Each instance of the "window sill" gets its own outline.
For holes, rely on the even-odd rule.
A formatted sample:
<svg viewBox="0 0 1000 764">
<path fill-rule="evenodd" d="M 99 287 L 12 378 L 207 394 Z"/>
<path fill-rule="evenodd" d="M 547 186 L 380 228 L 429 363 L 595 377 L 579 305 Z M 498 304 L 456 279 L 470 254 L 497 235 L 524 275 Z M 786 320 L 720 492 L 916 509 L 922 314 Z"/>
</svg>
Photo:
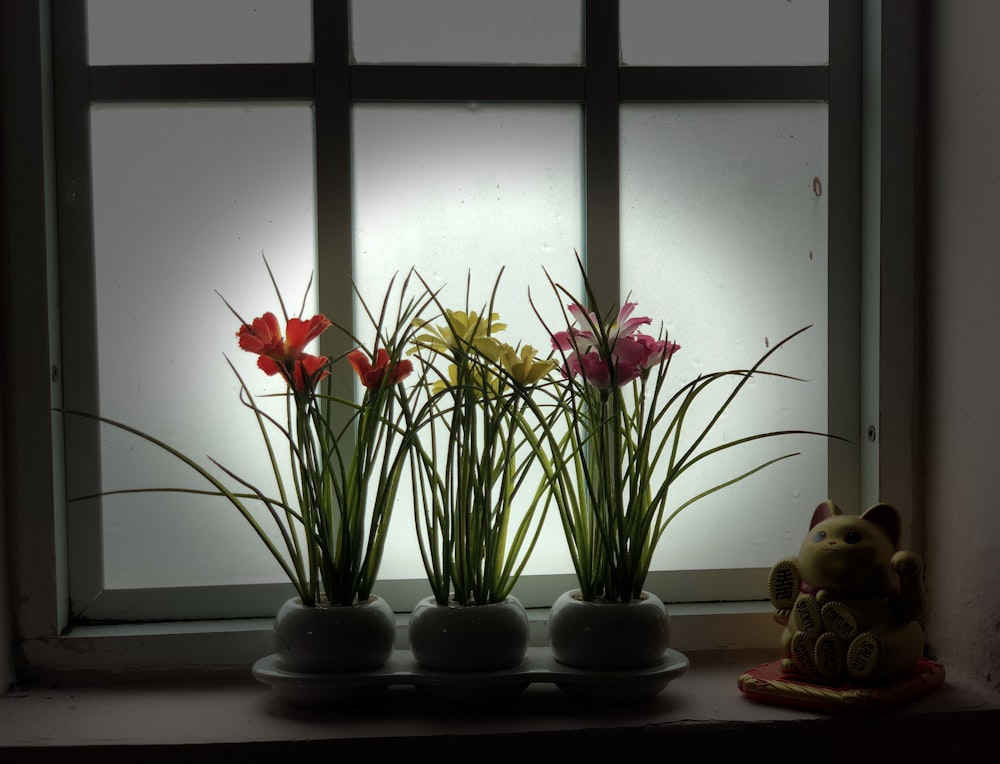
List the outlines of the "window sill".
<svg viewBox="0 0 1000 764">
<path fill-rule="evenodd" d="M 583 703 L 550 685 L 532 685 L 515 699 L 481 708 L 433 702 L 411 687 L 393 687 L 371 705 L 334 711 L 298 709 L 281 702 L 269 688 L 254 681 L 246 669 L 240 676 L 179 681 L 175 678 L 141 682 L 126 674 L 103 684 L 71 684 L 14 691 L 0 701 L 0 759 L 15 751 L 37 758 L 46 754 L 97 753 L 104 762 L 141 758 L 146 763 L 178 755 L 175 746 L 184 745 L 184 758 L 201 753 L 216 758 L 221 751 L 256 754 L 272 749 L 294 754 L 317 752 L 411 753 L 422 745 L 488 735 L 490 754 L 545 749 L 556 743 L 562 754 L 630 745 L 629 734 L 642 733 L 641 745 L 683 743 L 699 746 L 699 752 L 745 751 L 748 744 L 780 745 L 786 751 L 809 745 L 809 761 L 840 760 L 849 755 L 862 761 L 880 748 L 898 757 L 912 751 L 917 760 L 928 760 L 929 749 L 953 750 L 957 742 L 1000 722 L 1000 697 L 984 688 L 949 677 L 932 693 L 887 715 L 855 718 L 832 717 L 757 703 L 740 694 L 736 679 L 745 670 L 774 659 L 774 650 L 690 651 L 691 668 L 655 698 L 645 703 L 605 706 Z M 843 748 L 821 744 L 822 740 L 842 742 Z"/>
<path fill-rule="evenodd" d="M 56 685 L 71 681 L 89 682 L 105 676 L 153 676 L 167 672 L 192 677 L 242 675 L 253 662 L 272 651 L 271 619 L 222 620 L 79 627 L 61 637 L 26 640 L 21 644 L 26 668 L 20 672 L 23 680 L 32 684 Z M 778 638 L 770 604 L 762 601 L 722 603 L 679 603 L 667 605 L 671 616 L 671 646 L 686 654 L 691 651 L 773 648 Z M 531 643 L 534 647 L 547 645 L 547 607 L 529 610 L 532 626 Z M 397 648 L 408 648 L 406 629 L 407 614 L 398 614 Z"/>
<path fill-rule="evenodd" d="M 1000 721 L 1000 696 L 973 682 L 950 676 L 933 693 L 889 714 L 871 718 L 830 717 L 751 701 L 738 690 L 739 674 L 774 659 L 778 632 L 765 602 L 671 605 L 674 647 L 689 657 L 691 668 L 648 703 L 603 706 L 583 703 L 551 684 L 533 684 L 515 699 L 497 705 L 461 707 L 428 698 L 410 685 L 392 687 L 372 705 L 334 712 L 293 708 L 280 700 L 271 688 L 253 680 L 248 667 L 257 657 L 271 652 L 269 620 L 90 627 L 54 640 L 35 640 L 24 644 L 26 656 L 46 663 L 51 674 L 0 699 L 0 760 L 17 751 L 45 761 L 45 754 L 98 753 L 104 761 L 174 761 L 180 744 L 186 758 L 201 753 L 216 760 L 221 751 L 307 754 L 313 751 L 405 753 L 443 740 L 489 736 L 489 752 L 540 750 L 557 743 L 566 754 L 575 748 L 588 752 L 630 744 L 624 736 L 642 732 L 642 743 L 689 743 L 703 752 L 745 751 L 748 744 L 780 745 L 782 751 L 809 745 L 811 761 L 836 760 L 881 748 L 897 757 L 909 751 L 924 761 L 933 747 L 951 748 L 966 735 L 975 735 Z M 533 611 L 534 641 L 544 640 L 546 611 Z M 816 741 L 830 738 L 831 732 L 854 748 L 817 747 Z M 405 640 L 405 616 L 400 617 L 400 637 Z"/>
</svg>

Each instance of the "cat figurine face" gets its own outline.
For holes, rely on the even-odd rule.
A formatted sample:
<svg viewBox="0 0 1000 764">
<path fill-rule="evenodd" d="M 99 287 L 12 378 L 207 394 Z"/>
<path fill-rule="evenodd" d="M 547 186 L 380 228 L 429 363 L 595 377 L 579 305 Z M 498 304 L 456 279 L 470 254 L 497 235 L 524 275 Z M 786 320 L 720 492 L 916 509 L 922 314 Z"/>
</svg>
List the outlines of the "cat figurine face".
<svg viewBox="0 0 1000 764">
<path fill-rule="evenodd" d="M 896 576 L 892 568 L 892 559 L 898 545 L 900 523 L 898 513 L 893 506 L 877 504 L 860 515 L 843 514 L 833 502 L 827 501 L 817 506 L 811 521 L 810 530 L 800 548 L 798 559 L 799 569 L 803 583 L 812 588 L 839 593 L 844 596 L 884 596 L 897 586 Z"/>
</svg>

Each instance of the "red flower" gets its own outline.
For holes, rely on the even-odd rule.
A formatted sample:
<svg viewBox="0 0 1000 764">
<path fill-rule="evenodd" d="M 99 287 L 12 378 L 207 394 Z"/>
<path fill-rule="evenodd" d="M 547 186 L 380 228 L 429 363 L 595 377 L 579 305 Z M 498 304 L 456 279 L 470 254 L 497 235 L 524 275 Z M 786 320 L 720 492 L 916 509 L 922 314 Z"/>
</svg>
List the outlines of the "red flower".
<svg viewBox="0 0 1000 764">
<path fill-rule="evenodd" d="M 304 352 L 305 347 L 331 326 L 331 321 L 319 313 L 308 320 L 289 318 L 283 337 L 278 320 L 273 313 L 267 312 L 262 316 L 254 319 L 252 324 L 244 324 L 237 333 L 240 348 L 259 355 L 258 367 L 269 375 L 280 373 L 300 392 L 313 386 L 330 372 L 316 373 L 329 362 L 326 357 L 310 355 Z"/>
<path fill-rule="evenodd" d="M 239 346 L 243 349 L 269 358 L 278 363 L 297 359 L 303 352 L 305 347 L 332 324 L 325 316 L 318 314 L 307 321 L 299 318 L 289 318 L 286 329 L 287 338 L 283 337 L 277 318 L 273 313 L 268 312 L 261 317 L 255 318 L 251 324 L 244 324 L 238 332 Z"/>
<path fill-rule="evenodd" d="M 314 389 L 320 380 L 331 374 L 327 368 L 329 361 L 327 357 L 303 353 L 294 363 L 292 374 L 292 383 L 297 392 L 303 392 Z"/>
<path fill-rule="evenodd" d="M 360 349 L 356 349 L 349 353 L 347 357 L 352 366 L 367 389 L 378 389 L 382 384 L 392 385 L 400 382 L 408 376 L 413 370 L 412 362 L 408 360 L 402 360 L 392 363 L 389 354 L 383 347 L 376 352 L 375 365 L 371 363 L 366 353 Z"/>
</svg>

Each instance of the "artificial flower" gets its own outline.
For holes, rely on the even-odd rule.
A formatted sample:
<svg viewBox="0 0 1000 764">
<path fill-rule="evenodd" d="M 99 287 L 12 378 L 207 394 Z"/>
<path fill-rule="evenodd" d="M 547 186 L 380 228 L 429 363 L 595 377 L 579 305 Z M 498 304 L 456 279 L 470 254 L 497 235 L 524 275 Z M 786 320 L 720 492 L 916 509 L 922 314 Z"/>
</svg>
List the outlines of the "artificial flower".
<svg viewBox="0 0 1000 764">
<path fill-rule="evenodd" d="M 558 366 L 556 360 L 537 360 L 536 351 L 531 345 L 524 345 L 519 349 L 502 342 L 500 349 L 500 363 L 514 381 L 521 385 L 530 385 L 538 382 Z"/>
<path fill-rule="evenodd" d="M 318 314 L 307 320 L 294 317 L 287 321 L 285 335 L 282 336 L 280 325 L 276 316 L 270 311 L 255 319 L 252 323 L 241 326 L 237 334 L 240 348 L 268 358 L 278 364 L 283 365 L 300 357 L 306 346 L 332 325 L 326 316 Z"/>
<path fill-rule="evenodd" d="M 283 552 L 265 535 L 237 495 L 225 494 L 252 523 L 288 575 L 305 604 L 313 606 L 323 602 L 342 605 L 368 601 L 375 584 L 399 480 L 409 443 L 402 423 L 407 391 L 395 385 L 413 370 L 411 361 L 391 362 L 412 339 L 414 320 L 428 304 L 426 296 L 400 303 L 394 329 L 384 325 L 392 287 L 391 283 L 374 327 L 379 348 L 374 353 L 360 346 L 346 356 L 368 391 L 360 403 L 343 400 L 319 389 L 319 382 L 331 376 L 333 364 L 327 356 L 311 354 L 304 349 L 334 324 L 321 313 L 308 319 L 288 318 L 283 332 L 276 316 L 269 312 L 241 326 L 237 334 L 240 348 L 258 355 L 258 367 L 269 375 L 281 374 L 294 392 L 287 407 L 287 425 L 263 416 L 245 383 L 241 392 L 262 423 L 268 420 L 287 443 L 293 477 L 289 487 L 273 455 L 277 452 L 263 423 L 261 427 L 281 498 L 270 498 L 253 488 L 253 494 L 269 509 L 287 549 Z M 408 291 L 408 278 L 401 289 Z"/>
<path fill-rule="evenodd" d="M 300 393 L 311 389 L 328 373 L 320 373 L 320 369 L 329 362 L 328 358 L 304 353 L 305 347 L 332 325 L 326 316 L 318 314 L 307 320 L 294 317 L 287 321 L 284 336 L 277 318 L 273 313 L 267 312 L 248 324 L 244 323 L 237 332 L 240 348 L 259 355 L 257 363 L 259 368 L 270 376 L 280 374 Z"/>
<path fill-rule="evenodd" d="M 552 334 L 552 346 L 565 354 L 563 370 L 565 376 L 579 375 L 596 388 L 607 391 L 615 386 L 622 387 L 645 375 L 656 365 L 664 362 L 675 352 L 680 349 L 680 345 L 639 332 L 640 327 L 652 323 L 648 316 L 631 316 L 638 303 L 626 302 L 615 319 L 606 326 L 601 326 L 595 313 L 586 311 L 576 302 L 566 307 L 578 326 Z"/>
<path fill-rule="evenodd" d="M 729 370 L 702 375 L 671 394 L 665 389 L 669 360 L 681 347 L 664 336 L 654 337 L 640 330 L 651 323 L 650 317 L 633 315 L 638 304 L 626 301 L 616 317 L 606 323 L 561 285 L 550 282 L 560 302 L 570 296 L 566 329 L 550 332 L 552 344 L 562 358 L 562 378 L 556 388 L 566 432 L 558 437 L 550 430 L 545 433 L 550 458 L 539 490 L 549 493 L 558 508 L 584 601 L 633 601 L 641 596 L 655 548 L 670 521 L 684 508 L 719 489 L 731 485 L 792 454 L 772 458 L 720 484 L 699 490 L 670 511 L 667 505 L 673 481 L 695 463 L 717 453 L 764 438 L 804 432 L 788 430 L 749 435 L 698 450 L 732 401 L 754 375 L 762 375 L 761 365 L 797 333 L 770 348 L 749 370 Z M 694 422 L 692 404 L 709 386 L 714 390 L 729 379 L 734 385 L 716 412 L 701 424 Z M 587 298 L 595 300 L 582 263 L 578 258 Z"/>
<path fill-rule="evenodd" d="M 484 390 L 496 391 L 497 387 L 496 375 L 492 371 L 477 367 L 463 369 L 461 375 L 457 364 L 452 363 L 447 366 L 447 379 L 440 375 L 431 385 L 430 392 L 435 395 L 439 395 L 449 388 L 456 388 L 461 385 L 465 393 L 474 400 L 480 399 Z"/>
<path fill-rule="evenodd" d="M 291 374 L 292 384 L 297 392 L 302 393 L 314 390 L 319 382 L 331 374 L 328 369 L 329 361 L 327 357 L 303 353 L 293 361 L 293 369 Z"/>
<path fill-rule="evenodd" d="M 360 349 L 356 349 L 350 352 L 347 357 L 352 367 L 365 387 L 370 390 L 377 390 L 383 385 L 394 385 L 405 379 L 413 370 L 413 363 L 408 360 L 391 361 L 390 355 L 386 349 L 380 348 L 376 351 L 375 364 L 371 362 L 367 353 Z"/>
<path fill-rule="evenodd" d="M 214 495 L 227 500 L 246 520 L 292 584 L 302 604 L 308 607 L 362 603 L 371 600 L 386 542 L 388 526 L 411 441 L 407 435 L 408 389 L 394 384 L 412 371 L 412 362 L 388 362 L 412 342 L 414 320 L 431 302 L 425 288 L 420 296 L 403 299 L 409 290 L 409 277 L 402 285 L 394 326 L 388 323 L 391 282 L 379 313 L 363 312 L 372 318 L 379 350 L 371 355 L 360 347 L 351 354 L 351 364 L 370 388 L 360 402 L 333 396 L 329 384 L 320 389 L 320 382 L 332 375 L 335 364 L 327 357 L 306 352 L 306 347 L 334 324 L 323 315 L 287 319 L 284 330 L 274 313 L 266 312 L 248 323 L 229 305 L 240 324 L 237 334 L 239 348 L 257 355 L 257 366 L 268 375 L 280 374 L 286 380 L 284 420 L 260 406 L 249 384 L 230 362 L 238 380 L 240 404 L 252 413 L 263 441 L 263 454 L 274 478 L 270 490 L 229 471 L 213 458 L 219 473 L 152 436 L 133 427 L 98 416 L 83 414 L 134 434 L 158 446 L 191 468 L 213 487 L 208 491 L 193 488 L 139 489 L 153 491 L 165 490 Z M 237 490 L 226 484 L 231 478 L 242 487 Z M 351 331 L 337 327 L 351 338 Z"/>
<path fill-rule="evenodd" d="M 538 538 L 548 506 L 540 491 L 515 504 L 529 470 L 537 469 L 546 456 L 538 446 L 545 416 L 559 416 L 549 408 L 546 413 L 531 398 L 537 384 L 557 366 L 555 361 L 536 361 L 534 348 L 527 345 L 514 348 L 494 336 L 506 327 L 496 314 L 442 309 L 443 325 L 419 322 L 411 351 L 422 365 L 428 401 L 414 417 L 416 528 L 421 555 L 435 600 L 440 604 L 478 605 L 503 601 L 510 594 Z"/>
<path fill-rule="evenodd" d="M 474 311 L 468 312 L 445 309 L 444 314 L 446 321 L 444 325 L 434 326 L 428 321 L 419 321 L 416 328 L 428 330 L 414 337 L 415 346 L 427 347 L 437 353 L 454 357 L 455 353 L 468 353 L 471 349 L 494 361 L 499 357 L 500 342 L 492 335 L 507 328 L 506 324 L 498 322 L 498 313 L 492 313 L 489 318 L 481 317 Z"/>
<path fill-rule="evenodd" d="M 588 383 L 601 390 L 608 390 L 612 388 L 612 369 L 608 362 L 599 352 L 592 350 L 584 353 L 576 352 L 567 356 L 563 369 L 563 374 L 569 378 L 580 374 Z"/>
</svg>

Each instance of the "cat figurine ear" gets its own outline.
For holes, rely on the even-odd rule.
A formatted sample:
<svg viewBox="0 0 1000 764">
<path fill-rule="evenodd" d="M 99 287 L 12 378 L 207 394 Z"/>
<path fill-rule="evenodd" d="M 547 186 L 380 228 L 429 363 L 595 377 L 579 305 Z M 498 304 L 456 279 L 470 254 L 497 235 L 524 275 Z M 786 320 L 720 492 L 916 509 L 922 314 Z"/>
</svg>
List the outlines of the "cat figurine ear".
<svg viewBox="0 0 1000 764">
<path fill-rule="evenodd" d="M 877 525 L 886 533 L 890 540 L 894 549 L 898 549 L 900 534 L 900 521 L 898 511 L 892 505 L 881 503 L 874 505 L 862 513 L 861 517 Z"/>
<path fill-rule="evenodd" d="M 833 516 L 843 514 L 839 507 L 831 500 L 825 500 L 818 505 L 814 511 L 811 519 L 809 528 L 811 529 L 821 522 Z"/>
</svg>

